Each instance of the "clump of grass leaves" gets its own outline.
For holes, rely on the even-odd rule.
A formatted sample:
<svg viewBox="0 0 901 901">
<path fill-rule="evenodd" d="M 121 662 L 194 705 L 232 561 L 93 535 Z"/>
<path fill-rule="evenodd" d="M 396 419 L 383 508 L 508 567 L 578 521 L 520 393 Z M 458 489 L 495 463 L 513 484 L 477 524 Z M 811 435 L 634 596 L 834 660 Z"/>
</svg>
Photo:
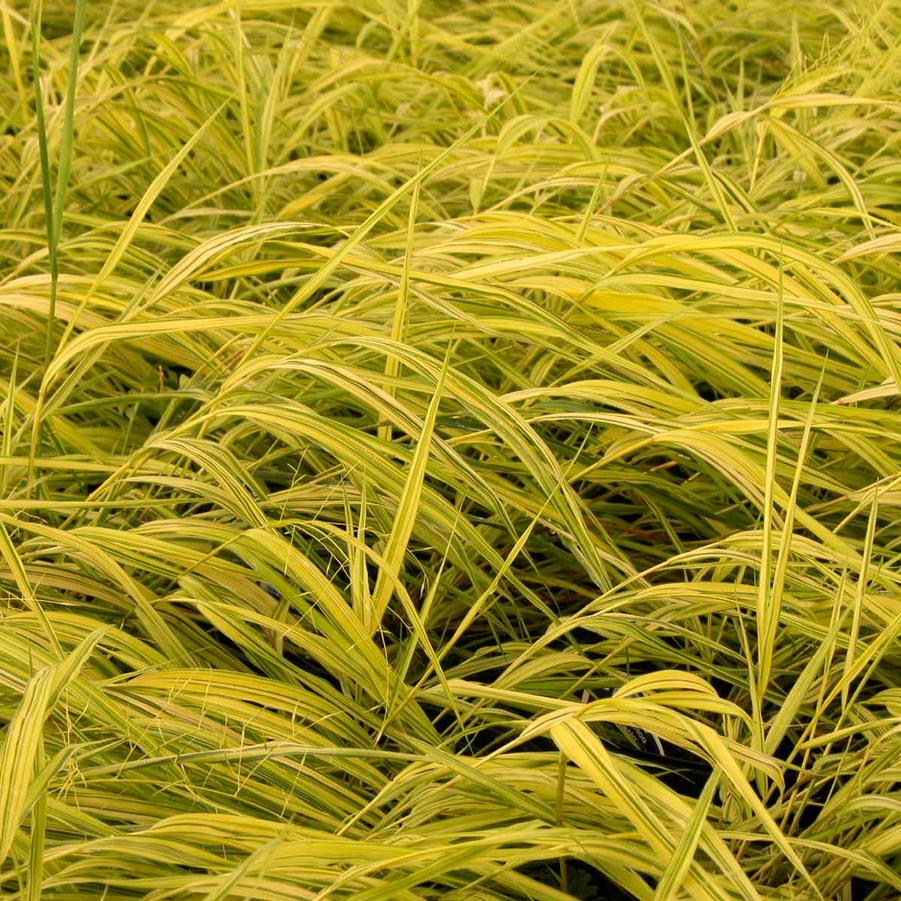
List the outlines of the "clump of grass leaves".
<svg viewBox="0 0 901 901">
<path fill-rule="evenodd" d="M 412 0 L 32 1 L 0 1 L 0 335 L 0 893 L 7 899 L 254 899 L 643 899 L 891 899 L 901 894 L 901 444 L 901 230 L 901 8 L 891 0 L 690 0 Z"/>
</svg>

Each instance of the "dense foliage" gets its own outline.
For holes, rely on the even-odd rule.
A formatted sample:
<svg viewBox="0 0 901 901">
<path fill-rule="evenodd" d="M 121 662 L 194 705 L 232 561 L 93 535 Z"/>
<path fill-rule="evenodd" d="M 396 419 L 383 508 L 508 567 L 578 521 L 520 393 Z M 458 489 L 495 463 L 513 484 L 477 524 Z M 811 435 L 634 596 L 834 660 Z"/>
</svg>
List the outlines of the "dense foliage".
<svg viewBox="0 0 901 901">
<path fill-rule="evenodd" d="M 0 895 L 24 901 L 424 899 L 892 899 L 901 895 L 901 406 L 901 6 L 894 0 L 224 0 L 220 2 L 1 0 L 0 108 Z"/>
</svg>

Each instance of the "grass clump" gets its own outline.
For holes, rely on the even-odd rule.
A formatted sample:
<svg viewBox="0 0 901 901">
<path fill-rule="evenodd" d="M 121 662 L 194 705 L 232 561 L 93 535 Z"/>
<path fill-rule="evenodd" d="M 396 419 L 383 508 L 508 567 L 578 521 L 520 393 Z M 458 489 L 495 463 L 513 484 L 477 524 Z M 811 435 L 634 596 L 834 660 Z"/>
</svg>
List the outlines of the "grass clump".
<svg viewBox="0 0 901 901">
<path fill-rule="evenodd" d="M 0 222 L 0 685 L 0 889 L 6 899 L 355 899 L 892 899 L 900 894 L 901 450 L 899 67 L 901 9 L 888 2 L 463 2 L 451 0 L 74 4 L 1 2 Z"/>
</svg>

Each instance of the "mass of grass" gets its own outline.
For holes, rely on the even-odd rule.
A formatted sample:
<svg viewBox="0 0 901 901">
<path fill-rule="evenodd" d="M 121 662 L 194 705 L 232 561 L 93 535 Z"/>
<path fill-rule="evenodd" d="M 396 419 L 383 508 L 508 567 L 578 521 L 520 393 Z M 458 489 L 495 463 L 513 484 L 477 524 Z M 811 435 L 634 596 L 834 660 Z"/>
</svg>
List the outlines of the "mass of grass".
<svg viewBox="0 0 901 901">
<path fill-rule="evenodd" d="M 21 901 L 370 901 L 896 899 L 901 893 L 901 11 L 898 0 L 595 0 L 0 0 L 0 896 Z"/>
</svg>

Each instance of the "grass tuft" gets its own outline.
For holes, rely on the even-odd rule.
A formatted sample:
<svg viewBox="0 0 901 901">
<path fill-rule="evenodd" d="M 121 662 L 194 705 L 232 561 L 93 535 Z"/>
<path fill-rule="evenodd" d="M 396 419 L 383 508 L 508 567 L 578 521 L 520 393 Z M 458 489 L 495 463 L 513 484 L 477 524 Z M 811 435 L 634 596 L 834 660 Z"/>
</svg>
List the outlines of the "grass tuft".
<svg viewBox="0 0 901 901">
<path fill-rule="evenodd" d="M 890 0 L 722 2 L 369 0 L 73 3 L 0 1 L 0 331 L 0 895 L 17 900 L 368 901 L 891 899 L 901 896 L 901 517 L 901 168 L 901 8 Z"/>
</svg>

